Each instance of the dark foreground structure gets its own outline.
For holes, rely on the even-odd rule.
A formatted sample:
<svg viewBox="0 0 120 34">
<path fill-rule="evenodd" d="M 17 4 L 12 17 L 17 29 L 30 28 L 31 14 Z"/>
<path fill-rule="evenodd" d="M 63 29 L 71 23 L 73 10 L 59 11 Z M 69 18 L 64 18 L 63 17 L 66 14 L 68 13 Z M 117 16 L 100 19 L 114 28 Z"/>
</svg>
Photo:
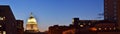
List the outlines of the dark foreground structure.
<svg viewBox="0 0 120 34">
<path fill-rule="evenodd" d="M 23 34 L 24 30 L 23 25 L 23 20 L 16 20 L 12 12 L 12 11 L 8 5 L 0 5 L 0 34 Z"/>
</svg>

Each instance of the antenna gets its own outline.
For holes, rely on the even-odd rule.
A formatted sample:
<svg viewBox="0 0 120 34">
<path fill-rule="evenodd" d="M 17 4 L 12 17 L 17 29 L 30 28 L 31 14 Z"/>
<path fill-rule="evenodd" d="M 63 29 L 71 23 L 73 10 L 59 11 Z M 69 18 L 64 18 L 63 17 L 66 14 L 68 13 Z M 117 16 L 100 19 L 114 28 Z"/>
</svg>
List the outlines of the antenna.
<svg viewBox="0 0 120 34">
<path fill-rule="evenodd" d="M 31 11 L 30 16 L 33 17 L 33 13 Z"/>
</svg>

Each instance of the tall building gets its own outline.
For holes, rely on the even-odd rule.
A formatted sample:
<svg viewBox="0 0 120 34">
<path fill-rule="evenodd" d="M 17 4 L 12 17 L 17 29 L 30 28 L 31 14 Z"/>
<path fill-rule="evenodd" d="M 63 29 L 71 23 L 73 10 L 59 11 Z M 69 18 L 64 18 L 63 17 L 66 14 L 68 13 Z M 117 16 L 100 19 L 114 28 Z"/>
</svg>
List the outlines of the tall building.
<svg viewBox="0 0 120 34">
<path fill-rule="evenodd" d="M 20 24 L 19 23 L 23 24 L 23 22 L 18 21 L 15 18 L 13 14 L 12 11 L 8 5 L 0 5 L 0 34 L 22 34 L 23 31 L 20 30 L 24 30 L 20 28 L 23 28 L 23 25 L 19 26 Z M 17 25 L 17 24 L 19 24 Z M 22 20 L 21 21 L 22 21 Z M 18 26 L 19 26 L 19 27 Z M 19 30 L 19 31 L 18 31 Z M 21 33 L 20 32 L 21 32 Z"/>
<path fill-rule="evenodd" d="M 38 33 L 39 31 L 39 30 L 36 19 L 34 17 L 32 14 L 32 12 L 27 22 L 26 28 L 25 32 L 32 33 Z"/>
<path fill-rule="evenodd" d="M 107 20 L 116 22 L 116 24 L 120 24 L 120 0 L 104 0 L 104 19 Z M 118 25 L 119 30 L 120 29 L 120 25 Z"/>
</svg>

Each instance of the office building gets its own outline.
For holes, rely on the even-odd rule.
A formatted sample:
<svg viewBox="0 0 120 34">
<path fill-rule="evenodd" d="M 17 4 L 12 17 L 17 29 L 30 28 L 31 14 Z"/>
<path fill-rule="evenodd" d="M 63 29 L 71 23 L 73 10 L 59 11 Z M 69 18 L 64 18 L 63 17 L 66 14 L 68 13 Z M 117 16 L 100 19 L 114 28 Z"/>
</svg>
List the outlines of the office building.
<svg viewBox="0 0 120 34">
<path fill-rule="evenodd" d="M 22 20 L 20 21 L 16 20 L 13 14 L 11 8 L 10 10 L 10 6 L 6 5 L 0 5 L 0 34 L 22 34 L 23 30 L 22 32 L 23 28 L 22 30 L 23 26 L 23 21 Z M 19 23 L 20 23 L 20 24 L 19 25 Z M 18 26 L 19 26 L 19 27 L 18 28 Z M 19 31 L 18 32 L 18 30 L 19 30 Z"/>
</svg>

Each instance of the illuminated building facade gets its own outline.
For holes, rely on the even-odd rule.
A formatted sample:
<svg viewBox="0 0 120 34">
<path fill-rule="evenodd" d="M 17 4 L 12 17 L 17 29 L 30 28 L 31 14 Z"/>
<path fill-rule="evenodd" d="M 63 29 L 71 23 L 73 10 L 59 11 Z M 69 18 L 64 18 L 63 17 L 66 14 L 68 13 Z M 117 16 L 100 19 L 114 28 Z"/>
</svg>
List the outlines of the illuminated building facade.
<svg viewBox="0 0 120 34">
<path fill-rule="evenodd" d="M 23 21 L 21 19 L 20 21 L 15 19 L 14 15 L 13 15 L 12 11 L 8 5 L 0 5 L 0 34 L 23 34 Z"/>
<path fill-rule="evenodd" d="M 31 14 L 27 22 L 27 23 L 26 27 L 25 32 L 32 33 L 38 33 L 39 31 L 36 19 L 34 17 L 32 14 L 31 12 Z"/>
<path fill-rule="evenodd" d="M 91 34 L 89 33 L 94 34 L 99 34 L 101 31 L 101 33 L 104 32 L 118 32 L 120 30 L 117 29 L 117 25 L 114 21 L 104 20 L 79 20 L 79 18 L 73 18 L 73 24 L 76 30 L 75 33 L 80 34 L 78 33 L 85 34 Z M 77 30 L 78 30 L 78 31 L 77 32 Z"/>
</svg>

